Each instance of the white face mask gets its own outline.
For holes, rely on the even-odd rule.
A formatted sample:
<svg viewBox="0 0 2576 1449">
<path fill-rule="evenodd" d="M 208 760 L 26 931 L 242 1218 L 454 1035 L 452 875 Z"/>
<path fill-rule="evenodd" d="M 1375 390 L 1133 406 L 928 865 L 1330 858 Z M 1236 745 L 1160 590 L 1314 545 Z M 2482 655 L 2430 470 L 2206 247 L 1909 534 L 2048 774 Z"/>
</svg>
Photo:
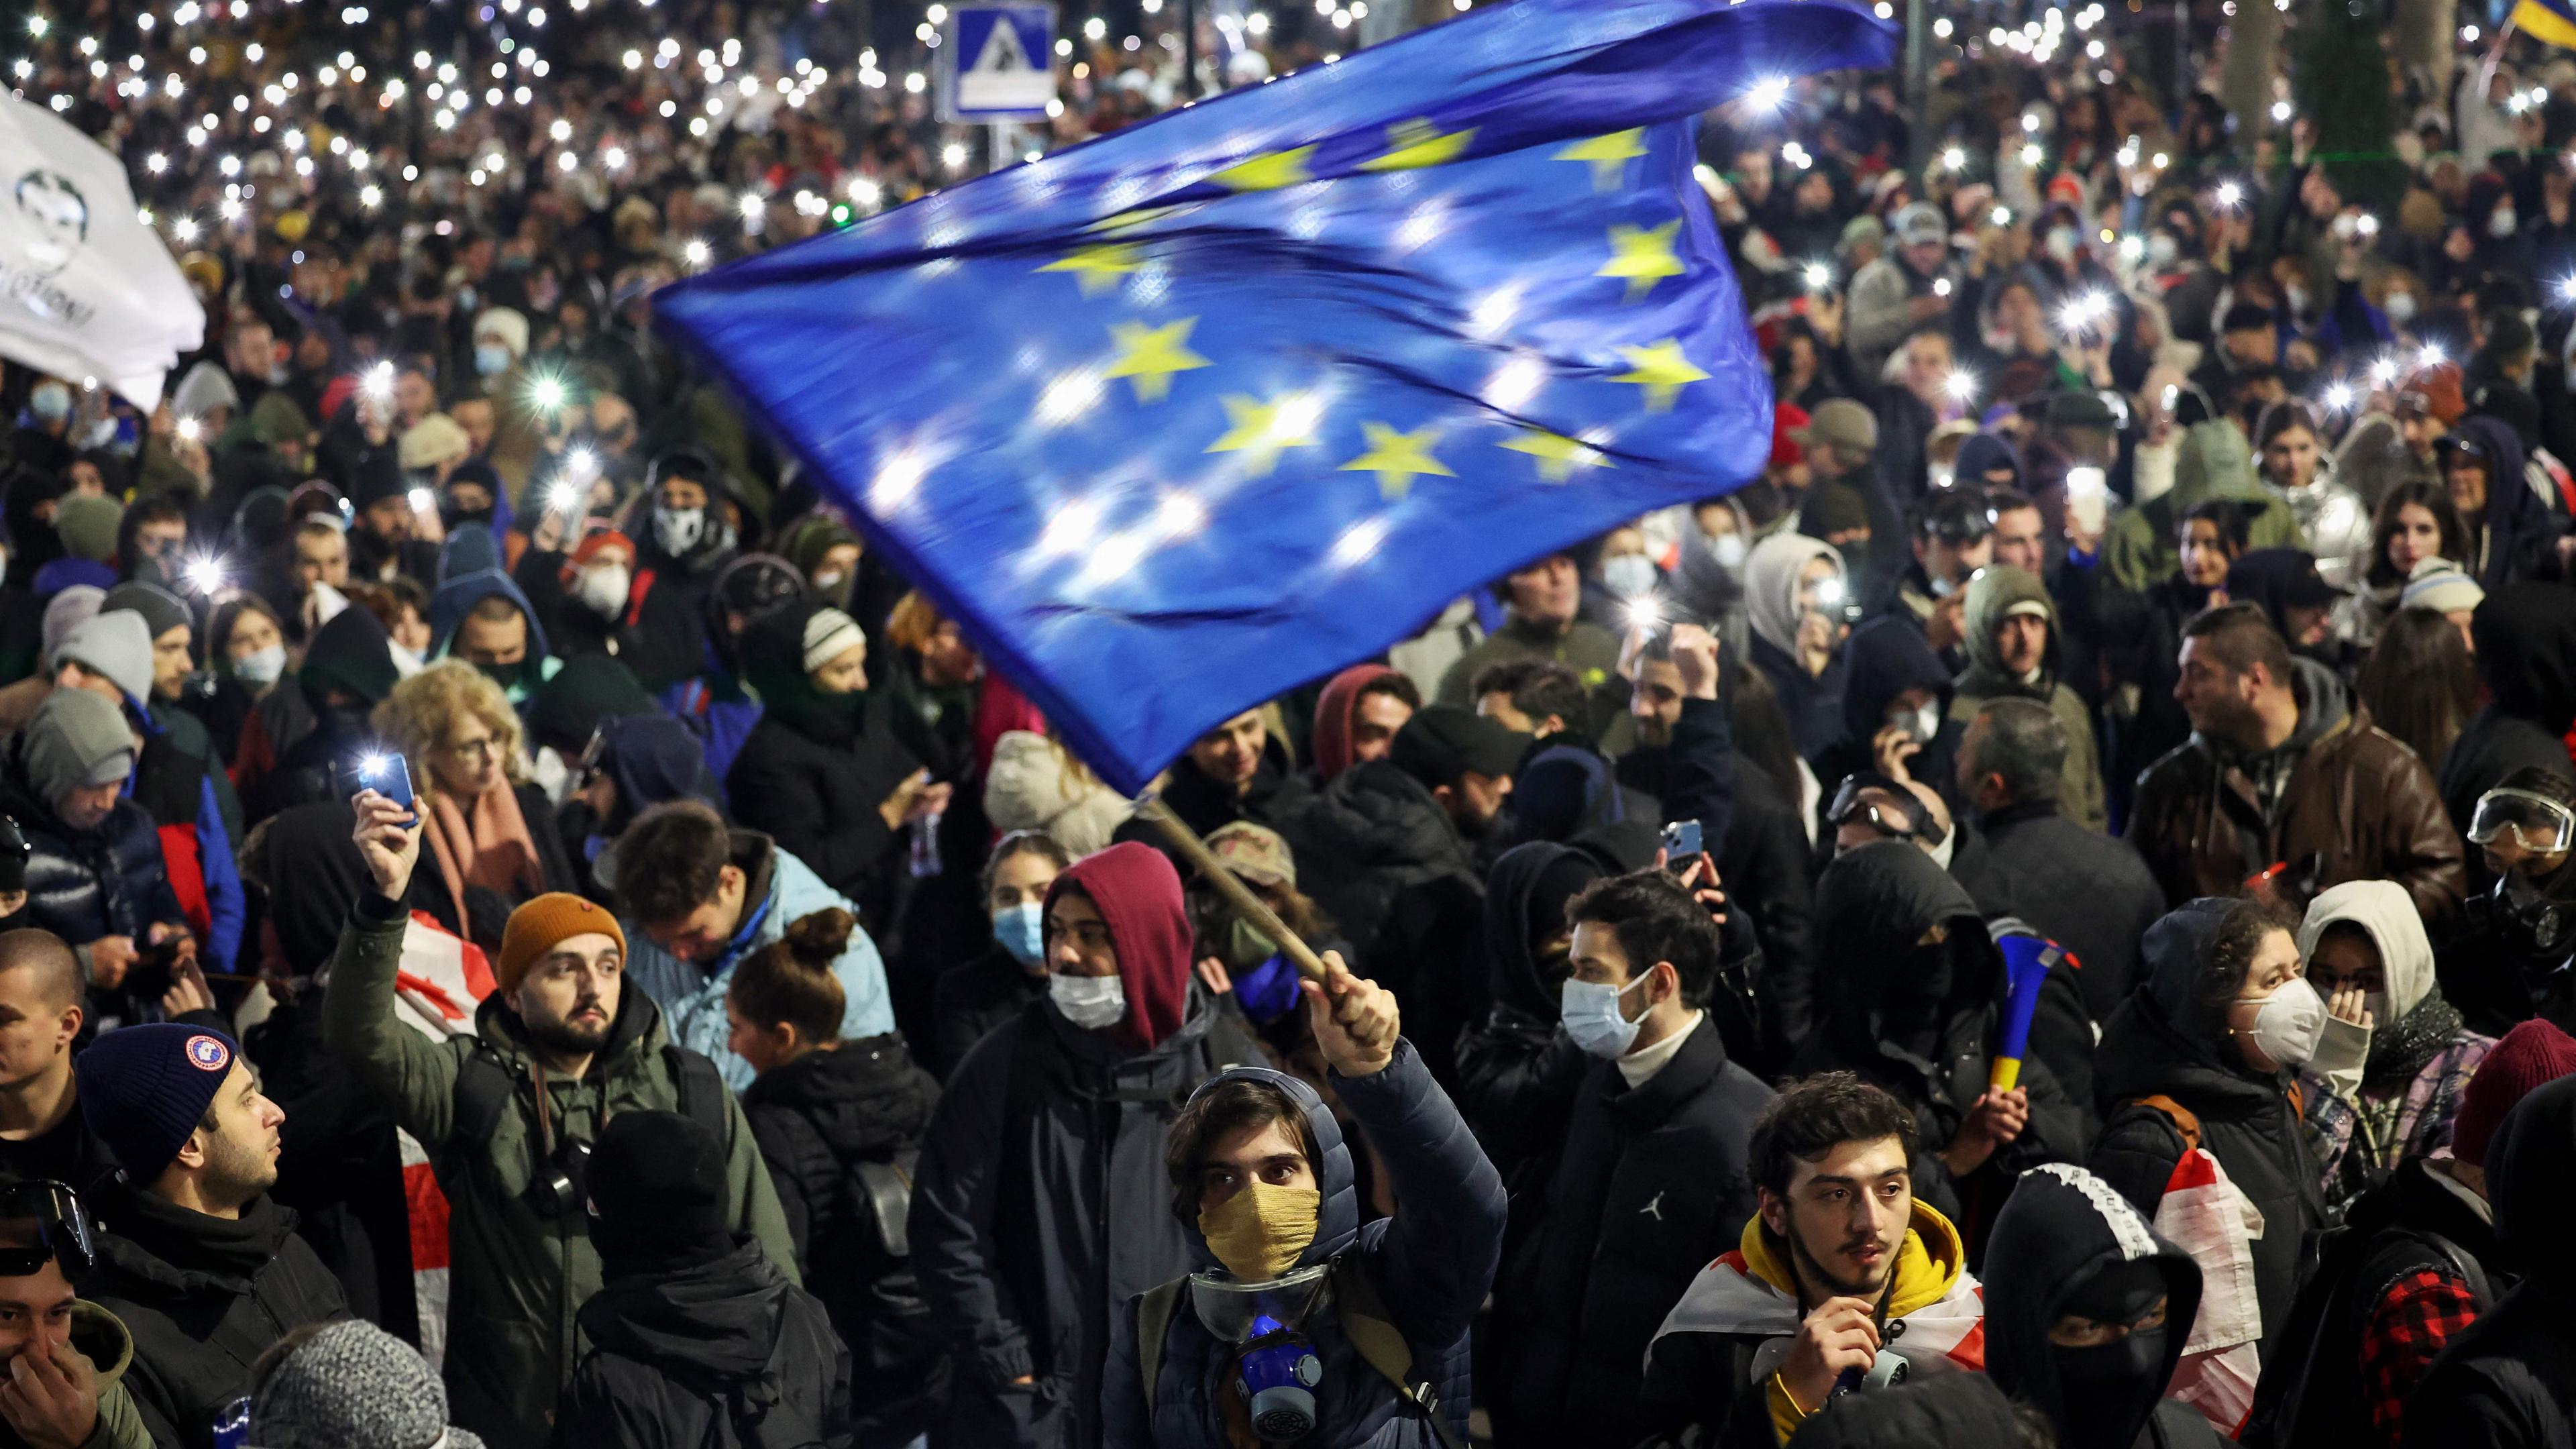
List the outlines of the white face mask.
<svg viewBox="0 0 2576 1449">
<path fill-rule="evenodd" d="M 2070 262 L 2075 258 L 2080 238 L 2076 230 L 2070 227 L 2058 227 L 2050 230 L 2045 237 L 2045 248 L 2049 256 L 2060 262 Z"/>
<path fill-rule="evenodd" d="M 1938 734 L 1941 718 L 1940 705 L 1936 702 L 1928 702 L 1914 710 L 1898 712 L 1891 715 L 1886 722 L 1904 727 L 1915 742 L 1927 744 Z"/>
<path fill-rule="evenodd" d="M 593 612 L 605 618 L 613 617 L 625 606 L 631 586 L 630 570 L 622 562 L 586 568 L 578 577 L 574 591 L 576 599 Z"/>
<path fill-rule="evenodd" d="M 2282 1068 L 2295 1068 L 2310 1060 L 2321 1038 L 2327 1016 L 2326 1006 L 2315 990 L 2304 978 L 2291 978 L 2260 1003 L 2253 1025 L 2238 1032 L 2268 1061 Z"/>
<path fill-rule="evenodd" d="M 1650 592 L 1656 583 L 1657 573 L 1652 560 L 1643 555 L 1630 554 L 1613 557 L 1602 562 L 1603 585 L 1613 594 L 1622 598 L 1634 598 Z"/>
<path fill-rule="evenodd" d="M 2172 236 L 2160 233 L 2150 235 L 2146 243 L 2145 256 L 2150 265 L 2161 268 L 2173 264 L 2178 254 L 2178 243 Z"/>
<path fill-rule="evenodd" d="M 2417 314 L 2417 302 L 2412 292 L 2401 290 L 2388 293 L 2385 299 L 2383 310 L 2392 324 L 2403 326 L 2411 322 Z"/>
<path fill-rule="evenodd" d="M 233 674 L 245 684 L 263 688 L 274 683 L 282 676 L 286 660 L 286 651 L 282 645 L 272 645 L 234 659 L 232 665 Z"/>
<path fill-rule="evenodd" d="M 1060 1013 L 1073 1025 L 1086 1030 L 1098 1030 L 1116 1025 L 1127 1016 L 1122 980 L 1118 976 L 1090 977 L 1057 973 L 1048 978 L 1049 997 Z"/>
<path fill-rule="evenodd" d="M 2305 315 L 2308 311 L 2310 296 L 2307 287 L 2291 286 L 2285 289 L 2285 298 L 2288 306 L 2294 315 Z"/>
<path fill-rule="evenodd" d="M 2510 205 L 2500 205 L 2490 213 L 2487 229 L 2491 238 L 2501 239 L 2513 236 L 2518 228 L 2518 216 Z"/>
<path fill-rule="evenodd" d="M 1740 533 L 1730 532 L 1713 539 L 1710 546 L 1713 555 L 1721 567 L 1730 570 L 1739 569 L 1743 564 L 1748 552 L 1748 546 Z"/>
</svg>

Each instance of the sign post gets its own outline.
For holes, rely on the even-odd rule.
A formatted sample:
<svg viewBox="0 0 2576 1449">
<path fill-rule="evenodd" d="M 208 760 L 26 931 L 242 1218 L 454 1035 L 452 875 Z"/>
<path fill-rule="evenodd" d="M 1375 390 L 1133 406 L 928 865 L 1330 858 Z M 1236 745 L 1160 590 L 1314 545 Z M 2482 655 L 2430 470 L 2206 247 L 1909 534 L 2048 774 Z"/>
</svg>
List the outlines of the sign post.
<svg viewBox="0 0 2576 1449">
<path fill-rule="evenodd" d="M 990 124 L 994 169 L 1004 164 L 1010 122 L 1046 119 L 1048 105 L 1057 99 L 1057 80 L 1053 69 L 1056 15 L 1052 5 L 1033 3 L 960 4 L 951 10 L 942 57 L 939 115 L 944 122 Z"/>
</svg>

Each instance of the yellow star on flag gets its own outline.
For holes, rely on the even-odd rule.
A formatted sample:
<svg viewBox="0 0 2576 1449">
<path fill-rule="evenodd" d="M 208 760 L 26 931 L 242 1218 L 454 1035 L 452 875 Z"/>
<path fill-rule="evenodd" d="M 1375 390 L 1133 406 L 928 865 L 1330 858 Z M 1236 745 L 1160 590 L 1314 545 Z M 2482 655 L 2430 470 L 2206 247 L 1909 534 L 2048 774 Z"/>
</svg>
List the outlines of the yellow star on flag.
<svg viewBox="0 0 2576 1449">
<path fill-rule="evenodd" d="M 1206 180 L 1239 192 L 1277 189 L 1306 183 L 1315 179 L 1306 168 L 1317 147 L 1308 145 L 1286 150 L 1262 154 L 1209 175 Z"/>
<path fill-rule="evenodd" d="M 1648 153 L 1642 142 L 1642 128 L 1632 128 L 1581 141 L 1554 153 L 1554 159 L 1585 161 L 1591 164 L 1595 190 L 1604 192 L 1616 189 L 1623 178 L 1627 161 Z"/>
<path fill-rule="evenodd" d="M 1209 360 L 1190 351 L 1185 345 L 1197 319 L 1190 316 L 1156 329 L 1134 321 L 1111 324 L 1110 330 L 1120 352 L 1103 375 L 1107 378 L 1129 378 L 1140 403 L 1160 401 L 1169 394 L 1171 374 L 1211 366 Z"/>
<path fill-rule="evenodd" d="M 1291 393 L 1264 402 L 1248 395 L 1234 394 L 1219 398 L 1228 418 L 1228 431 L 1204 451 L 1208 453 L 1247 451 L 1252 455 L 1246 462 L 1246 471 L 1254 477 L 1269 473 L 1285 448 L 1318 445 L 1314 432 L 1319 410 Z"/>
<path fill-rule="evenodd" d="M 1359 170 L 1374 172 L 1429 167 L 1450 163 L 1464 153 L 1475 134 L 1475 127 L 1443 134 L 1429 119 L 1418 119 L 1389 127 L 1388 154 L 1359 164 Z"/>
<path fill-rule="evenodd" d="M 1118 235 L 1142 229 L 1154 222 L 1189 209 L 1189 204 L 1143 208 L 1117 213 L 1088 225 L 1084 230 L 1113 235 Z"/>
<path fill-rule="evenodd" d="M 1060 259 L 1038 268 L 1039 272 L 1065 272 L 1074 274 L 1083 296 L 1092 296 L 1115 285 L 1117 278 L 1137 271 L 1142 265 L 1142 250 L 1133 244 L 1112 243 L 1078 248 Z"/>
<path fill-rule="evenodd" d="M 1667 339 L 1645 347 L 1620 346 L 1616 349 L 1631 365 L 1632 370 L 1612 377 L 1610 381 L 1639 385 L 1644 388 L 1647 409 L 1653 412 L 1669 412 L 1681 387 L 1712 375 L 1692 364 L 1683 354 L 1677 339 Z"/>
<path fill-rule="evenodd" d="M 1608 233 L 1613 255 L 1595 276 L 1626 278 L 1628 284 L 1626 300 L 1633 302 L 1649 294 L 1660 278 L 1681 275 L 1686 270 L 1675 254 L 1674 241 L 1682 222 L 1678 219 L 1654 229 L 1612 224 Z"/>
<path fill-rule="evenodd" d="M 1545 482 L 1562 483 L 1568 480 L 1576 468 L 1601 468 L 1611 466 L 1607 458 L 1596 449 L 1578 440 L 1541 429 L 1529 428 L 1513 440 L 1497 445 L 1505 449 L 1523 453 L 1536 458 L 1539 475 Z"/>
<path fill-rule="evenodd" d="M 1380 422 L 1364 422 L 1363 427 L 1368 451 L 1341 466 L 1339 471 L 1374 471 L 1383 497 L 1391 501 L 1406 497 L 1412 478 L 1418 475 L 1454 477 L 1455 472 L 1438 461 L 1429 451 L 1440 440 L 1441 430 L 1430 426 L 1408 434 Z"/>
</svg>

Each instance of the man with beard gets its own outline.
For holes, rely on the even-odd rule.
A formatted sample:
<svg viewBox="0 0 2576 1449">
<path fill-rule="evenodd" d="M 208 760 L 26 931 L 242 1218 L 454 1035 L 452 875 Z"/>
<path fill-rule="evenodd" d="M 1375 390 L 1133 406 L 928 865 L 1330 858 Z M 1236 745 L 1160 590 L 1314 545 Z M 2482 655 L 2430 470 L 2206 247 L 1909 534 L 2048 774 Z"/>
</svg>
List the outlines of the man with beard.
<svg viewBox="0 0 2576 1449">
<path fill-rule="evenodd" d="M 103 1033 L 76 1062 L 79 1103 L 89 1126 L 113 1151 L 125 1178 L 102 1197 L 97 1267 L 82 1288 L 131 1330 L 135 1356 L 123 1379 L 157 1444 L 203 1449 L 218 1443 L 217 1423 L 251 1387 L 254 1362 L 296 1328 L 347 1313 L 339 1283 L 294 1231 L 295 1215 L 272 1200 L 285 1113 L 265 1096 L 230 1036 L 210 1027 L 171 1021 Z"/>
<path fill-rule="evenodd" d="M 615 1111 L 676 1111 L 704 1125 L 725 1148 L 726 1228 L 757 1236 L 782 1274 L 794 1280 L 796 1259 L 783 1211 L 740 1108 L 707 1058 L 670 1043 L 651 997 L 623 989 L 627 938 L 609 911 L 573 895 L 540 895 L 513 912 L 494 966 L 496 988 L 477 1012 L 476 1032 L 433 1043 L 397 1018 L 395 997 L 408 911 L 403 899 L 422 842 L 415 813 L 370 790 L 357 795 L 355 838 L 376 889 L 358 899 L 335 954 L 324 1002 L 325 1036 L 362 1090 L 377 1098 L 427 1150 L 450 1205 L 451 1321 L 472 1329 L 452 1336 L 443 1366 L 455 1419 L 494 1446 L 536 1446 L 578 1356 L 572 1307 L 591 1298 L 604 1282 L 599 1252 L 581 1225 L 589 1147 Z"/>
<path fill-rule="evenodd" d="M 1802 1080 L 1772 1102 L 1755 1125 L 1748 1151 L 1759 1205 L 1738 1246 L 1701 1271 L 1663 1324 L 1649 1350 L 1642 1409 L 1647 1422 L 1676 1433 L 1696 1424 L 1707 1444 L 1776 1446 L 1825 1405 L 1845 1372 L 1869 1373 L 1889 1350 L 1905 1360 L 1909 1378 L 1983 1369 L 1982 1303 L 1958 1232 L 1943 1215 L 1914 1197 L 1915 1123 L 1899 1100 L 1848 1072 L 1826 1072 Z"/>
</svg>

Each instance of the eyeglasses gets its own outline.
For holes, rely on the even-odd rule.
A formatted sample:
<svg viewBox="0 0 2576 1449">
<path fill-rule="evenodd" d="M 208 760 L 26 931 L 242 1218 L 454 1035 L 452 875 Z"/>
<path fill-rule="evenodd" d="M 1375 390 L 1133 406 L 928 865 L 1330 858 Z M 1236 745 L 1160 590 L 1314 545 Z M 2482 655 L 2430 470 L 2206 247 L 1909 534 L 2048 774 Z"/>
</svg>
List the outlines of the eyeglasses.
<svg viewBox="0 0 2576 1449">
<path fill-rule="evenodd" d="M 473 739 L 450 742 L 448 750 L 460 760 L 476 763 L 483 763 L 494 757 L 498 747 L 497 742 L 493 737 L 486 736 Z"/>
<path fill-rule="evenodd" d="M 2492 789 L 2478 799 L 2467 835 L 2469 841 L 2484 846 L 2510 831 L 2517 845 L 2527 853 L 2548 854 L 2568 850 L 2576 841 L 2576 811 L 2558 800 L 2534 792 L 2512 788 Z"/>
</svg>

